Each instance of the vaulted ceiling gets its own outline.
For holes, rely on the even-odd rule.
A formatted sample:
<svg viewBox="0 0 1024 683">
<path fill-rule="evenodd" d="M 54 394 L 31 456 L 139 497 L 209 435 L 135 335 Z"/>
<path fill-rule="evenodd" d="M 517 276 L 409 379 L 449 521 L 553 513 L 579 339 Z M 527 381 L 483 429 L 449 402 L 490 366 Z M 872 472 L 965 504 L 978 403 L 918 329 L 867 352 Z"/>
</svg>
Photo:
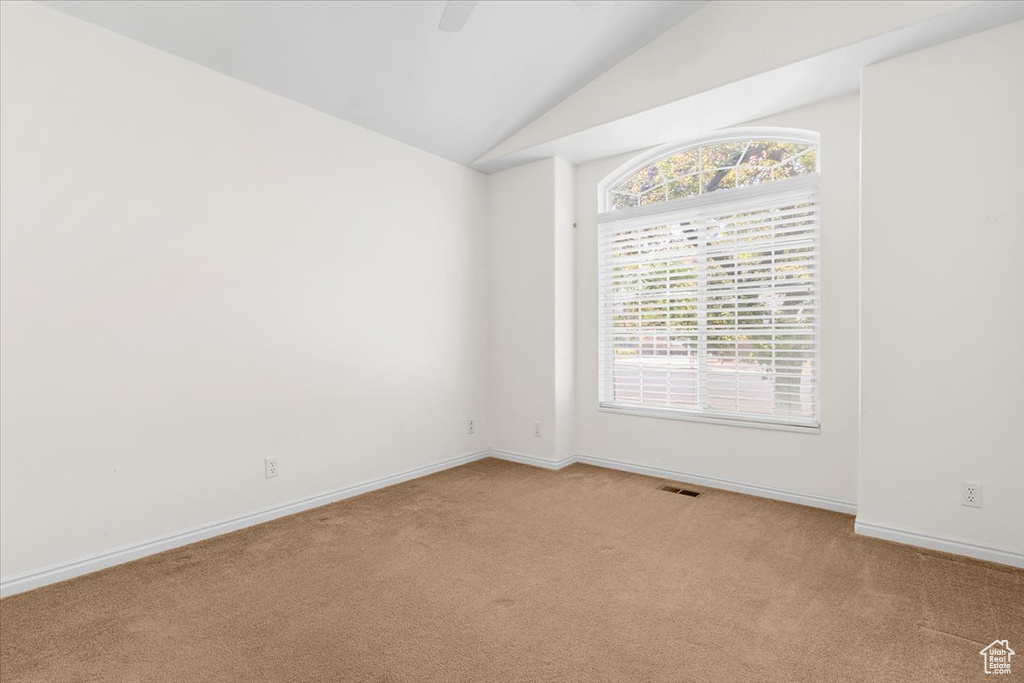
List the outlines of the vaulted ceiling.
<svg viewBox="0 0 1024 683">
<path fill-rule="evenodd" d="M 47 0 L 46 5 L 283 96 L 460 163 L 470 163 L 623 58 L 704 5 L 703 1 L 625 0 L 599 2 L 496 0 L 479 2 L 462 31 L 454 34 L 437 30 L 446 3 L 442 0 L 351 1 L 323 2 L 296 0 L 239 2 L 226 0 Z"/>
</svg>

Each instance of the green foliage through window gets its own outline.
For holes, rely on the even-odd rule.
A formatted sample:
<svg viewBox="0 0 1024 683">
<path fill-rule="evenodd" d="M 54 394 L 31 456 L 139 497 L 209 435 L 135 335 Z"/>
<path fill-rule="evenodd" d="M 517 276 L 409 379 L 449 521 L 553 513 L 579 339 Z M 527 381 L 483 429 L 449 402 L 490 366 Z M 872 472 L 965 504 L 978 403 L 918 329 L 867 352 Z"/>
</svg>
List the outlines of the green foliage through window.
<svg viewBox="0 0 1024 683">
<path fill-rule="evenodd" d="M 700 145 L 675 152 L 640 169 L 611 189 L 609 195 L 609 209 L 615 210 L 655 204 L 725 190 L 752 186 L 782 179 L 815 173 L 818 167 L 818 148 L 814 144 L 788 141 L 761 139 L 751 139 Z"/>
</svg>

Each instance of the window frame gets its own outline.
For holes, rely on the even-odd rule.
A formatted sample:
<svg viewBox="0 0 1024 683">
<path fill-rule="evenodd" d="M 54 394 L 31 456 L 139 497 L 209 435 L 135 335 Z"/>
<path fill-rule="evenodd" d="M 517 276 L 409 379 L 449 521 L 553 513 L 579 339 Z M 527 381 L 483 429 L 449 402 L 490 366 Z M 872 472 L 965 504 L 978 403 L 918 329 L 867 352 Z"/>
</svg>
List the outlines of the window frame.
<svg viewBox="0 0 1024 683">
<path fill-rule="evenodd" d="M 598 411 L 610 413 L 811 434 L 819 434 L 822 422 L 821 307 L 822 278 L 821 273 L 820 173 L 821 163 L 820 137 L 816 132 L 789 128 L 744 127 L 731 129 L 694 139 L 662 145 L 630 160 L 605 177 L 598 185 L 598 294 L 597 298 L 598 330 L 597 358 L 598 368 Z M 603 273 L 600 262 L 602 229 L 644 224 L 650 222 L 672 222 L 673 214 L 688 213 L 700 208 L 758 199 L 807 189 L 814 189 L 819 212 L 816 237 L 818 274 L 816 283 L 818 300 L 818 308 L 815 321 L 815 343 L 814 356 L 816 389 L 814 399 L 814 424 L 795 424 L 784 417 L 739 415 L 733 417 L 719 413 L 660 406 L 622 405 L 602 400 L 604 388 L 601 378 L 602 350 L 606 342 L 601 320 L 605 304 Z M 814 173 L 738 188 L 734 188 L 648 205 L 613 210 L 609 208 L 612 189 L 635 173 L 663 158 L 700 146 L 751 139 L 810 144 L 817 148 L 818 170 Z"/>
</svg>

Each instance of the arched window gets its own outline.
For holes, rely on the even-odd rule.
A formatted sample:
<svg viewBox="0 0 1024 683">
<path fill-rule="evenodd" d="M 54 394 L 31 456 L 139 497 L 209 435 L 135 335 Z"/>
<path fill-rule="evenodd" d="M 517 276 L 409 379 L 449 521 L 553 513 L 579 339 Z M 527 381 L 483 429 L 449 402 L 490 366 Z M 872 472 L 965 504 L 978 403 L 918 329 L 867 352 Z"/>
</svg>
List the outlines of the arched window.
<svg viewBox="0 0 1024 683">
<path fill-rule="evenodd" d="M 818 210 L 819 150 L 817 135 L 796 130 L 737 130 L 686 145 L 663 148 L 640 157 L 607 178 L 599 187 L 600 403 L 604 409 L 647 414 L 777 426 L 812 431 L 818 429 L 819 300 Z"/>
</svg>

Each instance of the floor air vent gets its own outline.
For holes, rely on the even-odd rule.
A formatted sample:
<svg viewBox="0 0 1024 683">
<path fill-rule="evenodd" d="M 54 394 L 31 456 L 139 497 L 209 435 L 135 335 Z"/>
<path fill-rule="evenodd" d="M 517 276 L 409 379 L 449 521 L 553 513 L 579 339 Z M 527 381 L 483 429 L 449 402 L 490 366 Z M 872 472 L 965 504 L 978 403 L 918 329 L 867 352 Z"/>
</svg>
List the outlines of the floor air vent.
<svg viewBox="0 0 1024 683">
<path fill-rule="evenodd" d="M 701 496 L 702 492 L 695 491 L 670 484 L 664 484 L 658 488 L 660 490 L 695 498 Z"/>
</svg>

